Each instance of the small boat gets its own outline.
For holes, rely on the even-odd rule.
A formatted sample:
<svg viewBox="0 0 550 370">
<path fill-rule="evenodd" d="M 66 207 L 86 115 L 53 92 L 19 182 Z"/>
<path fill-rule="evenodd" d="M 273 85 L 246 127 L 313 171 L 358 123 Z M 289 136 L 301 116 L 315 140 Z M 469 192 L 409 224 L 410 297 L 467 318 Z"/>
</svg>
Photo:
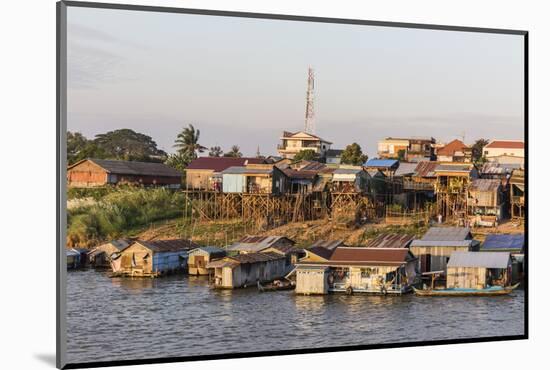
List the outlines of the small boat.
<svg viewBox="0 0 550 370">
<path fill-rule="evenodd" d="M 418 296 L 485 296 L 492 296 L 505 295 L 509 294 L 521 284 L 518 283 L 514 285 L 506 287 L 498 286 L 492 286 L 482 289 L 451 288 L 449 289 L 418 289 L 413 287 L 414 293 Z"/>
<path fill-rule="evenodd" d="M 276 280 L 272 282 L 265 285 L 262 285 L 259 281 L 257 282 L 258 290 L 261 292 L 275 291 L 284 290 L 291 290 L 295 288 L 295 286 L 293 282 L 287 280 L 285 281 L 280 280 Z"/>
</svg>

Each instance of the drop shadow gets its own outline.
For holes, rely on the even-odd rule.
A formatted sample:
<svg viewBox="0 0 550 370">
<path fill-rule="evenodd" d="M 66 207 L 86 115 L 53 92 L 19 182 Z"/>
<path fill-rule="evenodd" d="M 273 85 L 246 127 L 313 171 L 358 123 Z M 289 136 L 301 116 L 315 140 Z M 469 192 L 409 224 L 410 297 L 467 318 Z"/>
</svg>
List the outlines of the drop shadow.
<svg viewBox="0 0 550 370">
<path fill-rule="evenodd" d="M 54 354 L 34 354 L 34 357 L 44 363 L 53 367 L 56 367 L 56 355 Z"/>
</svg>

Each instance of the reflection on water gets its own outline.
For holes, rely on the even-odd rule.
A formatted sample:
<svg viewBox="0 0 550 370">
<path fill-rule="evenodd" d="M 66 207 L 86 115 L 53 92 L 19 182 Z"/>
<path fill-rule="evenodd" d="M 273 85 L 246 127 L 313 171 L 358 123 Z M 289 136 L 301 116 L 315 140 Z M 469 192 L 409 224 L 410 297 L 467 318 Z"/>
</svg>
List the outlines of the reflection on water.
<svg viewBox="0 0 550 370">
<path fill-rule="evenodd" d="M 109 278 L 107 273 L 90 270 L 68 272 L 68 362 L 104 361 L 126 359 L 210 354 L 384 343 L 418 341 L 523 334 L 523 290 L 515 291 L 512 296 L 488 297 L 423 298 L 411 295 L 399 296 L 332 295 L 322 296 L 299 296 L 290 291 L 260 293 L 254 288 L 231 290 L 215 290 L 208 287 L 208 277 L 171 276 L 157 279 L 133 279 Z"/>
</svg>

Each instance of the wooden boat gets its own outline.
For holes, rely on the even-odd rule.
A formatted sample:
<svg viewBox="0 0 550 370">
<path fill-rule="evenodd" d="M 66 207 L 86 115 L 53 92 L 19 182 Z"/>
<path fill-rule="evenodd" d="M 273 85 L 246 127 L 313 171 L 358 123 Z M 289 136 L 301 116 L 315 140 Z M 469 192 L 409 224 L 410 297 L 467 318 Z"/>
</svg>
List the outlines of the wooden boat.
<svg viewBox="0 0 550 370">
<path fill-rule="evenodd" d="M 439 289 L 418 289 L 413 287 L 414 293 L 418 296 L 458 296 L 462 297 L 467 296 L 493 296 L 506 295 L 511 293 L 515 289 L 519 286 L 519 283 L 508 287 L 496 286 L 492 286 L 487 288 L 481 289 L 467 289 L 461 288 Z"/>
<path fill-rule="evenodd" d="M 282 290 L 291 290 L 295 288 L 295 286 L 293 282 L 286 280 L 287 281 L 280 280 L 276 280 L 272 282 L 265 285 L 262 285 L 259 281 L 257 282 L 258 290 L 261 292 L 277 291 Z"/>
</svg>

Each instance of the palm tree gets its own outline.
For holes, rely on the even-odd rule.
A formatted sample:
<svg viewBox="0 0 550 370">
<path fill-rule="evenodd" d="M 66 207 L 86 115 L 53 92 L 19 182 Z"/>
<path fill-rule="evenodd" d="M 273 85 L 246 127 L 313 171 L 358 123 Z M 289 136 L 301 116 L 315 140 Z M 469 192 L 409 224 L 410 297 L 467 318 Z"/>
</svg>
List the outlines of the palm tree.
<svg viewBox="0 0 550 370">
<path fill-rule="evenodd" d="M 231 150 L 225 153 L 224 156 L 227 157 L 242 157 L 242 153 L 240 151 L 240 147 L 237 145 L 233 145 L 231 148 Z"/>
<path fill-rule="evenodd" d="M 214 146 L 212 147 L 211 147 L 209 152 L 209 156 L 214 157 L 220 157 L 223 155 L 223 151 L 220 146 Z"/>
<path fill-rule="evenodd" d="M 192 124 L 189 124 L 189 126 L 181 131 L 177 136 L 174 147 L 178 148 L 178 153 L 187 155 L 192 158 L 197 158 L 197 152 L 202 153 L 206 148 L 198 143 L 200 136 L 200 130 L 196 130 Z"/>
</svg>

